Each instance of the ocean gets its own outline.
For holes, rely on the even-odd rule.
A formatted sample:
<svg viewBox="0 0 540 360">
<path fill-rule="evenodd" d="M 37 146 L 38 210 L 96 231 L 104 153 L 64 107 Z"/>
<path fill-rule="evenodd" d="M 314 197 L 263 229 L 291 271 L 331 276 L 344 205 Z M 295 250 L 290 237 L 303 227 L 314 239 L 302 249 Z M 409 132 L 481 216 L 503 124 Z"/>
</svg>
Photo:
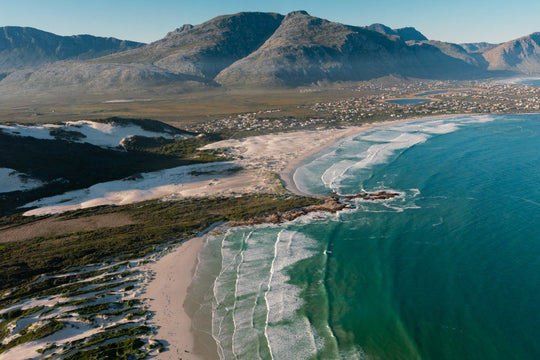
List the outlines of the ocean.
<svg viewBox="0 0 540 360">
<path fill-rule="evenodd" d="M 323 196 L 332 190 L 340 194 L 354 194 L 363 191 L 391 190 L 402 194 L 394 199 L 375 202 L 352 200 L 353 208 L 334 214 L 312 214 L 287 224 L 231 229 L 209 236 L 201 253 L 186 305 L 194 320 L 200 344 L 216 343 L 208 351 L 217 351 L 221 359 L 540 359 L 540 184 L 540 115 L 460 116 L 401 123 L 376 128 L 341 141 L 299 168 L 293 177 L 302 192 Z"/>
</svg>

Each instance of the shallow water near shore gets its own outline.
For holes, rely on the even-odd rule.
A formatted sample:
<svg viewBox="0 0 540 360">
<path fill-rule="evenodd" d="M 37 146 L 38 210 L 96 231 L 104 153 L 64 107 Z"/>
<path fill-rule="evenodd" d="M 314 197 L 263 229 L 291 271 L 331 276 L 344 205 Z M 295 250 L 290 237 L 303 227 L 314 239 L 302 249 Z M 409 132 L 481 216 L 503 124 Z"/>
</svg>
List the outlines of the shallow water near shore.
<svg viewBox="0 0 540 360">
<path fill-rule="evenodd" d="M 301 191 L 319 195 L 334 191 L 341 194 L 353 194 L 363 191 L 390 190 L 400 192 L 401 196 L 382 202 L 352 201 L 355 208 L 332 215 L 311 215 L 281 226 L 232 229 L 208 237 L 206 246 L 201 253 L 190 293 L 203 303 L 190 309 L 200 333 L 215 341 L 220 358 L 267 359 L 313 359 L 539 359 L 540 345 L 537 340 L 540 333 L 540 181 L 540 115 L 514 115 L 509 116 L 464 116 L 404 123 L 375 128 L 342 141 L 299 168 L 293 178 Z"/>
</svg>

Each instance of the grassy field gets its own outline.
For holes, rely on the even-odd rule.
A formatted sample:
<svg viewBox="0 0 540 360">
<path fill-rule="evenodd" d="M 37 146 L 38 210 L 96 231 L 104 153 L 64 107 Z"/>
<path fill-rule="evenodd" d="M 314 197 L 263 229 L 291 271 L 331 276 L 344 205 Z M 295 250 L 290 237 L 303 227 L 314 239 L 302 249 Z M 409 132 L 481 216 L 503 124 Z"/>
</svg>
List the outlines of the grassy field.
<svg viewBox="0 0 540 360">
<path fill-rule="evenodd" d="M 150 118 L 162 121 L 180 128 L 184 126 L 232 114 L 274 109 L 278 108 L 282 109 L 281 115 L 302 118 L 321 115 L 302 106 L 318 102 L 358 96 L 359 92 L 350 88 L 329 87 L 325 88 L 316 88 L 306 92 L 296 89 L 266 90 L 228 90 L 218 89 L 197 93 L 170 95 L 155 95 L 141 94 L 137 96 L 127 96 L 121 99 L 131 99 L 136 101 L 111 103 L 106 102 L 120 98 L 116 96 L 95 96 L 73 97 L 67 96 L 63 99 L 38 99 L 34 98 L 30 99 L 21 98 L 7 102 L 0 102 L 0 122 L 43 123 L 82 119 L 99 119 L 114 116 L 136 118 Z"/>
</svg>

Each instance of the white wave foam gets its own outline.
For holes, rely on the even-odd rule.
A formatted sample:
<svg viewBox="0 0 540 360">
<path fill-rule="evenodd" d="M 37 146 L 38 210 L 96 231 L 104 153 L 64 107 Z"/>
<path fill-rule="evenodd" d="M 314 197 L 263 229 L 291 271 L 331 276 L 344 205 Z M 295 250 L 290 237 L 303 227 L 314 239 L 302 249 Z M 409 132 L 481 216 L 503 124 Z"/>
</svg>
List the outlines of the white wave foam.
<svg viewBox="0 0 540 360">
<path fill-rule="evenodd" d="M 451 118 L 433 119 L 408 123 L 394 124 L 376 128 L 365 133 L 348 138 L 331 151 L 314 160 L 297 171 L 294 177 L 295 182 L 300 185 L 305 193 L 317 188 L 318 184 L 306 180 L 306 178 L 316 179 L 320 173 L 321 186 L 338 192 L 343 185 L 345 180 L 353 177 L 361 185 L 364 179 L 370 176 L 369 172 L 362 174 L 361 170 L 369 170 L 374 166 L 389 162 L 404 150 L 424 142 L 433 136 L 452 133 L 469 124 L 475 124 L 495 121 L 495 117 L 487 115 L 476 115 L 474 116 L 458 116 Z"/>
<path fill-rule="evenodd" d="M 312 250 L 306 250 L 313 246 L 313 240 L 304 235 L 297 232 L 282 230 L 277 237 L 274 249 L 274 256 L 268 284 L 268 289 L 265 295 L 267 307 L 267 314 L 265 332 L 273 359 L 287 359 L 293 352 L 296 359 L 308 359 L 317 354 L 317 347 L 313 331 L 308 319 L 303 316 L 296 315 L 296 311 L 303 305 L 300 299 L 301 289 L 288 283 L 288 277 L 285 270 L 298 261 L 311 257 L 316 253 Z"/>
<path fill-rule="evenodd" d="M 334 190 L 338 190 L 340 183 L 347 177 L 349 172 L 364 169 L 370 169 L 376 165 L 387 163 L 390 158 L 399 150 L 403 150 L 424 142 L 428 139 L 428 135 L 420 133 L 402 133 L 387 142 L 375 144 L 371 146 L 364 152 L 359 155 L 357 161 L 347 160 L 341 161 L 331 165 L 323 174 L 321 178 L 326 187 Z M 362 183 L 361 178 L 358 182 Z"/>
<path fill-rule="evenodd" d="M 460 123 L 465 124 L 474 124 L 485 123 L 495 121 L 496 117 L 489 115 L 477 115 L 473 116 L 470 116 L 461 120 Z"/>
<path fill-rule="evenodd" d="M 222 266 L 213 286 L 212 335 L 217 342 L 220 359 L 287 359 L 293 352 L 298 359 L 307 359 L 316 354 L 321 345 L 322 340 L 317 338 L 308 319 L 296 313 L 303 303 L 300 297 L 301 289 L 288 283 L 287 269 L 298 261 L 308 258 L 317 253 L 314 249 L 314 240 L 295 232 L 282 229 L 278 227 L 260 227 L 255 231 L 247 229 L 239 230 L 229 230 L 221 239 L 215 238 L 214 241 L 220 241 L 221 245 Z"/>
<path fill-rule="evenodd" d="M 333 164 L 322 174 L 321 179 L 326 188 L 335 190 L 338 181 L 343 179 L 345 177 L 345 173 L 357 162 L 350 160 L 343 160 Z"/>
</svg>

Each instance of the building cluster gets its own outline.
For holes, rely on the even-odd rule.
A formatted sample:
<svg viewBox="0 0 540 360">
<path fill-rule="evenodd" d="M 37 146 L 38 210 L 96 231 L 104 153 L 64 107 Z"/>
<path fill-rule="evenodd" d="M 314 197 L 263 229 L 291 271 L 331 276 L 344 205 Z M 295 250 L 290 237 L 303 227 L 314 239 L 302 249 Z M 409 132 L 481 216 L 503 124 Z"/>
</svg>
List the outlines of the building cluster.
<svg viewBox="0 0 540 360">
<path fill-rule="evenodd" d="M 338 122 L 351 122 L 362 121 L 366 119 L 399 118 L 406 118 L 416 116 L 428 116 L 432 115 L 469 113 L 482 114 L 529 112 L 540 112 L 540 88 L 522 85 L 508 84 L 491 84 L 487 83 L 468 89 L 463 90 L 441 89 L 440 91 L 448 90 L 448 92 L 421 96 L 432 100 L 414 104 L 395 104 L 386 102 L 390 99 L 402 98 L 406 95 L 409 98 L 416 98 L 409 94 L 404 94 L 402 89 L 386 89 L 378 95 L 371 95 L 346 99 L 324 103 L 316 103 L 310 108 L 318 112 L 331 114 Z M 438 90 L 432 88 L 432 92 Z"/>
<path fill-rule="evenodd" d="M 475 82 L 472 87 L 441 81 L 436 82 L 432 81 L 426 82 L 418 81 L 401 86 L 386 86 L 370 82 L 361 85 L 356 89 L 360 96 L 327 102 L 319 102 L 307 107 L 321 116 L 301 118 L 280 115 L 281 109 L 268 110 L 232 115 L 219 119 L 215 119 L 191 126 L 186 130 L 203 133 L 264 133 L 297 129 L 313 129 L 362 123 L 367 121 L 424 116 L 434 116 L 446 114 L 490 114 L 532 112 L 540 112 L 540 88 L 525 85 Z M 414 104 L 398 104 L 388 103 L 389 99 L 419 99 L 414 95 L 423 92 L 432 93 L 420 97 L 432 100 Z"/>
<path fill-rule="evenodd" d="M 265 111 L 260 111 L 228 116 L 224 118 L 207 121 L 203 123 L 193 125 L 185 128 L 186 130 L 201 133 L 235 133 L 240 132 L 263 133 L 308 128 L 315 128 L 321 126 L 327 127 L 334 122 L 324 118 L 316 118 L 298 119 L 294 117 L 286 116 L 279 116 L 280 110 L 267 110 Z"/>
</svg>

